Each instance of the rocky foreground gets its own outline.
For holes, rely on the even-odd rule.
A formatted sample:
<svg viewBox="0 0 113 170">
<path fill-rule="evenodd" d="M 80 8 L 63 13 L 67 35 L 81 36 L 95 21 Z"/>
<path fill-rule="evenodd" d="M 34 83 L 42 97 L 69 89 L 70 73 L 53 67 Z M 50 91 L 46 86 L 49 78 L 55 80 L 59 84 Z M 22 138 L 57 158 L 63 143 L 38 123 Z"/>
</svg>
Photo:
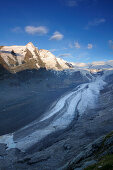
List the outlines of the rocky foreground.
<svg viewBox="0 0 113 170">
<path fill-rule="evenodd" d="M 84 169 L 86 170 L 101 169 L 112 170 L 113 168 L 113 132 L 112 132 L 107 135 L 101 137 L 96 140 L 92 143 L 87 146 L 80 154 L 71 161 L 66 164 L 62 169 L 76 169 L 80 170 Z"/>
<path fill-rule="evenodd" d="M 92 169 L 112 170 L 113 168 L 113 132 L 112 132 L 107 135 L 105 135 L 99 138 L 84 148 L 84 150 L 70 161 L 66 161 L 68 162 L 62 167 L 57 169 L 68 170 L 94 170 Z M 50 169 L 52 168 L 42 166 L 42 168 L 41 167 L 40 168 L 38 164 L 43 164 L 43 162 L 46 162 L 52 157 L 50 156 L 51 155 L 47 156 L 44 154 L 40 154 L 26 155 L 26 153 L 22 153 L 20 150 L 16 149 L 7 150 L 7 146 L 4 144 L 0 144 L 0 165 L 1 169 L 15 170 L 16 169 L 20 170 L 21 169 L 32 169 L 36 170 L 37 168 L 39 169 Z M 66 152 L 68 153 L 71 148 L 71 146 L 65 144 L 63 147 Z"/>
</svg>

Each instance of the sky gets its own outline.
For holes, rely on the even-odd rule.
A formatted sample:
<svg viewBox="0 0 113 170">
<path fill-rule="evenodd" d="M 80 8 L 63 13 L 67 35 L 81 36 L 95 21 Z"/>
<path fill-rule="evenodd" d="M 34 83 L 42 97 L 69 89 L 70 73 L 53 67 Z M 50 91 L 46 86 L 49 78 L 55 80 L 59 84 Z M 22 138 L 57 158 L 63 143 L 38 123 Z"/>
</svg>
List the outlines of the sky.
<svg viewBox="0 0 113 170">
<path fill-rule="evenodd" d="M 40 49 L 46 49 L 51 51 L 54 55 L 70 62 L 83 62 L 87 63 L 95 61 L 100 61 L 113 60 L 113 0 L 6 0 L 0 2 L 1 9 L 0 10 L 0 45 L 25 45 L 29 42 L 31 42 Z"/>
</svg>

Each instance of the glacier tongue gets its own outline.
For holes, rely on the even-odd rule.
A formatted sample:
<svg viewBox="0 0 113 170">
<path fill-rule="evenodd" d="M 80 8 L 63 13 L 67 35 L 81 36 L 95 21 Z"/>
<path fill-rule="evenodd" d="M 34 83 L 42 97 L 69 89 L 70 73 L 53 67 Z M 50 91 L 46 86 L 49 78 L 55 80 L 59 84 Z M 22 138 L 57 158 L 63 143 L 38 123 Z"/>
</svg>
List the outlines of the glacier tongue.
<svg viewBox="0 0 113 170">
<path fill-rule="evenodd" d="M 8 134 L 6 135 L 0 136 L 0 143 L 8 144 L 7 145 L 8 149 L 12 148 L 16 148 L 16 145 L 13 139 L 13 134 Z"/>
<path fill-rule="evenodd" d="M 73 120 L 77 115 L 79 113 L 80 116 L 84 113 L 87 108 L 92 108 L 94 107 L 101 89 L 103 89 L 104 85 L 107 84 L 103 81 L 102 77 L 98 77 L 94 81 L 80 85 L 75 89 L 71 92 L 67 94 L 60 98 L 44 116 L 40 121 L 38 120 L 34 122 L 33 122 L 21 129 L 16 132 L 12 135 L 5 135 L 1 137 L 0 138 L 0 143 L 6 143 L 9 148 L 14 148 L 14 147 L 18 148 L 22 150 L 26 150 L 27 149 L 38 142 L 46 136 L 51 133 L 60 130 L 64 129 L 70 125 Z M 41 129 L 40 127 L 41 124 Z"/>
<path fill-rule="evenodd" d="M 94 108 L 97 100 L 98 98 L 98 96 L 100 92 L 106 84 L 102 79 L 103 78 L 97 78 L 96 81 L 92 82 L 87 84 L 86 88 L 81 92 L 81 99 L 78 105 L 78 110 L 80 115 L 82 115 L 85 111 L 87 108 Z"/>
</svg>

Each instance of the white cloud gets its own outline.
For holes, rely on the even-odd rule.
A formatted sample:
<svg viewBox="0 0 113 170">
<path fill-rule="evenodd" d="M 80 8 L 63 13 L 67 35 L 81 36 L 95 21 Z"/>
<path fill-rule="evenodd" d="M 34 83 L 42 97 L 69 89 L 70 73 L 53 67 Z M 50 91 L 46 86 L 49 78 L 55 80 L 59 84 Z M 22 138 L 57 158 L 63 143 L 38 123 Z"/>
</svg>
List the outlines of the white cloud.
<svg viewBox="0 0 113 170">
<path fill-rule="evenodd" d="M 59 55 L 59 57 L 70 57 L 72 55 L 70 53 L 67 53 Z"/>
<path fill-rule="evenodd" d="M 21 27 L 18 26 L 14 28 L 13 27 L 12 32 L 14 32 L 18 33 L 22 32 L 22 31 Z"/>
<path fill-rule="evenodd" d="M 90 4 L 93 4 L 97 3 L 98 0 L 60 0 L 64 2 L 66 6 L 71 7 L 80 6 L 78 5 L 83 4 L 86 5 L 90 3 L 87 2 L 91 1 Z"/>
<path fill-rule="evenodd" d="M 40 35 L 44 35 L 48 33 L 48 31 L 47 27 L 43 26 L 36 27 L 32 26 L 27 26 L 26 25 L 25 30 L 28 34 L 35 34 Z"/>
<path fill-rule="evenodd" d="M 66 1 L 66 5 L 69 7 L 73 7 L 77 6 L 81 3 L 85 2 L 86 4 L 87 0 L 64 0 Z"/>
<path fill-rule="evenodd" d="M 93 48 L 93 45 L 92 44 L 88 44 L 88 47 L 86 48 L 91 49 Z"/>
<path fill-rule="evenodd" d="M 85 29 L 89 29 L 91 27 L 97 26 L 101 24 L 106 22 L 106 19 L 102 18 L 98 19 L 94 19 L 94 20 L 89 22 L 85 28 Z"/>
<path fill-rule="evenodd" d="M 84 49 L 92 49 L 93 48 L 93 44 L 90 43 L 86 46 L 84 46 L 80 45 L 78 41 L 75 41 L 74 44 L 70 43 L 69 44 L 69 49 L 76 48 L 77 49 L 81 49 L 79 48 Z"/>
<path fill-rule="evenodd" d="M 77 42 L 74 43 L 75 48 L 79 49 L 80 48 L 81 48 L 79 43 Z"/>
<path fill-rule="evenodd" d="M 69 48 L 74 48 L 73 44 L 71 43 L 69 43 Z"/>
<path fill-rule="evenodd" d="M 50 52 L 54 52 L 59 50 L 58 49 L 49 49 Z"/>
<path fill-rule="evenodd" d="M 76 60 L 78 60 L 78 61 L 82 59 L 86 60 L 91 58 L 89 58 L 89 53 L 87 52 L 82 52 L 84 53 L 80 53 L 77 57 L 76 55 Z"/>
<path fill-rule="evenodd" d="M 52 36 L 51 35 L 50 40 L 62 40 L 64 36 L 64 35 L 57 31 L 55 32 L 54 32 Z"/>
<path fill-rule="evenodd" d="M 112 50 L 113 48 L 113 41 L 111 40 L 109 40 L 109 45 Z"/>
</svg>

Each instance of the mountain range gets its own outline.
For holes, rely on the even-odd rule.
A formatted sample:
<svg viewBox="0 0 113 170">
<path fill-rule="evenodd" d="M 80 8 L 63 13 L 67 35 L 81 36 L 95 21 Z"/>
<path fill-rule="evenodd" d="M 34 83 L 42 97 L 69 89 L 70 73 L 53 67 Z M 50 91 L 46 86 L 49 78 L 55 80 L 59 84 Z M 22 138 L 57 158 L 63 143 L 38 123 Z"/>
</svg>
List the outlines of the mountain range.
<svg viewBox="0 0 113 170">
<path fill-rule="evenodd" d="M 38 48 L 36 48 L 31 42 L 24 46 L 1 46 L 0 49 L 0 64 L 2 64 L 4 68 L 5 68 L 11 72 L 11 73 L 15 73 L 23 70 L 30 69 L 37 69 L 37 70 L 41 68 L 46 68 L 48 71 L 48 69 L 59 70 L 70 69 L 71 67 L 71 63 L 70 65 L 65 61 L 63 59 L 57 58 L 53 55 L 50 51 L 42 49 L 38 50 Z"/>
</svg>

